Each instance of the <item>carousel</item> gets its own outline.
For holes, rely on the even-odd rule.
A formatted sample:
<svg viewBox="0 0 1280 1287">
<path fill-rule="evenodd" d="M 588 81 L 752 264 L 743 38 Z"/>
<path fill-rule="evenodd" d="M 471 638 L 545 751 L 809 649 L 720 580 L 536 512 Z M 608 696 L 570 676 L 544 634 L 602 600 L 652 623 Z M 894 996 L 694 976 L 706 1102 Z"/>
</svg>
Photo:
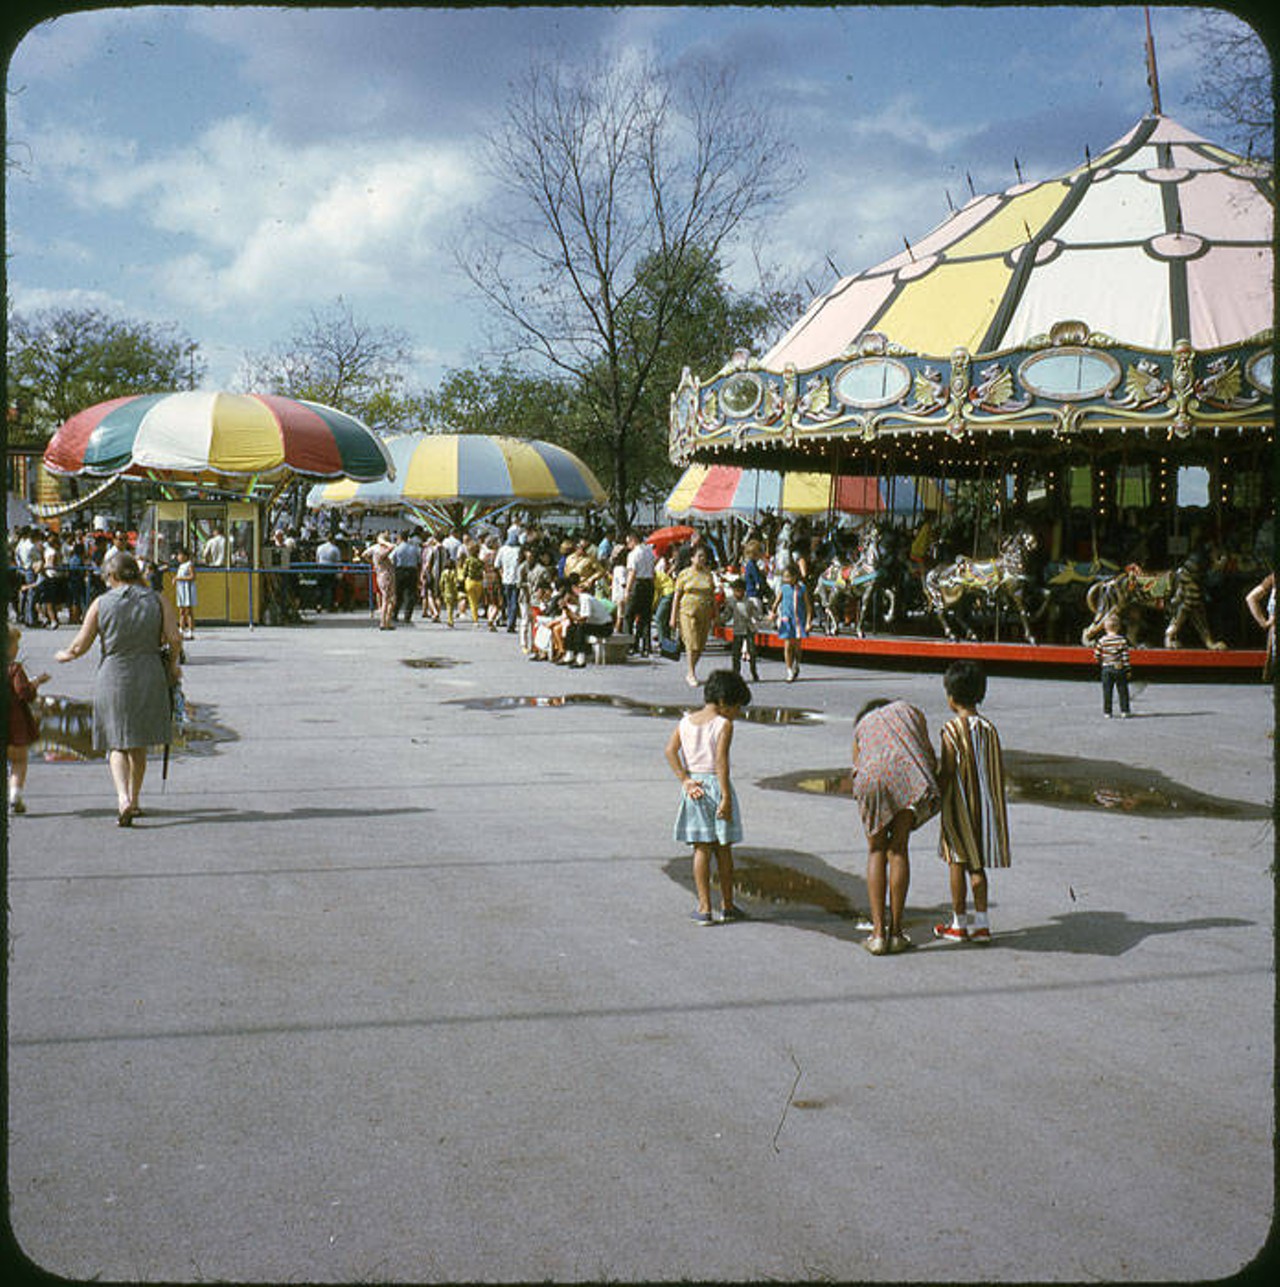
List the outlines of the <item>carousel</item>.
<svg viewBox="0 0 1280 1287">
<path fill-rule="evenodd" d="M 675 464 L 824 472 L 834 496 L 845 476 L 927 480 L 957 501 L 952 514 L 931 514 L 909 531 L 894 513 L 877 516 L 869 542 L 892 532 L 917 555 L 858 574 L 894 590 L 903 610 L 870 632 L 861 620 L 836 619 L 830 636 L 809 641 L 814 650 L 937 656 L 977 647 L 992 659 L 1092 665 L 1091 634 L 1109 609 L 1128 615 L 1135 665 L 1260 669 L 1263 639 L 1244 609 L 1243 595 L 1269 568 L 1273 511 L 1273 189 L 1271 169 L 1202 139 L 1156 110 L 1111 146 L 1057 178 L 974 197 L 940 226 L 884 263 L 837 282 L 760 359 L 741 350 L 707 380 L 686 370 L 671 400 L 669 453 Z"/>
</svg>

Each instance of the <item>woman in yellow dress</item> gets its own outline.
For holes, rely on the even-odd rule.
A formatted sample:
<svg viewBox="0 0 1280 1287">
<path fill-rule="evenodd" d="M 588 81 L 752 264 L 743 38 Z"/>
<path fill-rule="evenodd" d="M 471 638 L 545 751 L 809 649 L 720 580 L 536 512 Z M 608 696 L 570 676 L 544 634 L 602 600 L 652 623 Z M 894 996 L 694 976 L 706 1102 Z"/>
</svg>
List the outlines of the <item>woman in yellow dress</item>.
<svg viewBox="0 0 1280 1287">
<path fill-rule="evenodd" d="M 471 538 L 467 543 L 464 554 L 459 561 L 460 578 L 466 601 L 471 613 L 474 627 L 482 623 L 484 600 L 484 584 L 485 566 L 480 554 L 479 542 Z"/>
<path fill-rule="evenodd" d="M 676 577 L 670 617 L 672 629 L 678 630 L 687 658 L 687 685 L 697 688 L 701 683 L 696 674 L 697 663 L 705 649 L 714 617 L 716 584 L 705 547 L 700 546 L 694 549 L 691 564 Z"/>
</svg>

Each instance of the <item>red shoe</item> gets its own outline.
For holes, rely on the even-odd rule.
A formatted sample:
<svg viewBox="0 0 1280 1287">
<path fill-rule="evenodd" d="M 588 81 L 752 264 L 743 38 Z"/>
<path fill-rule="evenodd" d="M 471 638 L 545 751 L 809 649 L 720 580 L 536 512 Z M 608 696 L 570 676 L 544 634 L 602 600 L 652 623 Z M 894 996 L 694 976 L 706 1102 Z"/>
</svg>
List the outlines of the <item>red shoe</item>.
<svg viewBox="0 0 1280 1287">
<path fill-rule="evenodd" d="M 970 941 L 978 943 L 985 943 L 989 944 L 991 940 L 991 933 L 989 927 L 976 928 L 968 932 L 968 937 Z"/>
<path fill-rule="evenodd" d="M 933 931 L 934 937 L 945 941 L 960 942 L 967 941 L 970 937 L 969 932 L 963 928 L 957 927 L 952 924 L 934 924 Z"/>
</svg>

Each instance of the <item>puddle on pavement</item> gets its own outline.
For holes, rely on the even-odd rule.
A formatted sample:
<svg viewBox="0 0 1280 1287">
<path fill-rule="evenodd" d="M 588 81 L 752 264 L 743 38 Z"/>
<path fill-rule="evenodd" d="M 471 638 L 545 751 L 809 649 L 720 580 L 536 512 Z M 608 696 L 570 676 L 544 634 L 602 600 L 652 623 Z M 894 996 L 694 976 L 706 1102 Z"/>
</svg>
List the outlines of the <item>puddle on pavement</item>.
<svg viewBox="0 0 1280 1287">
<path fill-rule="evenodd" d="M 814 856 L 791 850 L 753 850 L 734 848 L 734 881 L 736 894 L 745 900 L 749 914 L 757 914 L 761 903 L 784 909 L 789 919 L 813 919 L 820 924 L 829 918 L 859 926 L 866 925 L 865 916 L 838 883 L 850 879 L 846 874 L 828 867 Z M 665 863 L 665 874 L 692 893 L 692 875 L 688 856 Z"/>
<path fill-rule="evenodd" d="M 48 762 L 102 761 L 106 752 L 94 750 L 92 737 L 93 703 L 45 694 L 32 705 L 39 722 L 39 735 L 31 750 L 32 757 Z M 212 719 L 210 707 L 188 702 L 187 719 L 176 731 L 170 746 L 171 755 L 210 755 L 218 744 L 237 740 L 237 734 Z"/>
<path fill-rule="evenodd" d="M 419 657 L 402 659 L 402 664 L 412 669 L 447 669 L 463 663 L 455 659 L 444 657 Z"/>
<path fill-rule="evenodd" d="M 701 704 L 651 703 L 611 694 L 573 693 L 553 696 L 496 696 L 451 699 L 450 704 L 457 704 L 473 710 L 506 711 L 519 709 L 576 706 L 611 707 L 631 714 L 675 720 L 690 710 L 698 709 Z M 823 717 L 819 712 L 797 708 L 760 706 L 751 705 L 744 709 L 740 718 L 749 723 L 783 725 L 800 725 L 821 723 Z"/>
<path fill-rule="evenodd" d="M 744 896 L 771 903 L 812 908 L 845 919 L 857 919 L 857 912 L 845 894 L 826 881 L 793 868 L 734 851 L 734 882 L 736 890 Z"/>
<path fill-rule="evenodd" d="M 1212 796 L 1172 781 L 1162 773 L 1116 762 L 1005 750 L 1005 773 L 1009 800 L 1066 808 L 1093 808 L 1152 817 L 1192 816 L 1241 820 L 1269 820 L 1273 815 L 1270 807 L 1236 799 Z M 848 770 L 815 770 L 810 769 L 760 780 L 761 788 L 840 796 L 852 794 Z"/>
</svg>

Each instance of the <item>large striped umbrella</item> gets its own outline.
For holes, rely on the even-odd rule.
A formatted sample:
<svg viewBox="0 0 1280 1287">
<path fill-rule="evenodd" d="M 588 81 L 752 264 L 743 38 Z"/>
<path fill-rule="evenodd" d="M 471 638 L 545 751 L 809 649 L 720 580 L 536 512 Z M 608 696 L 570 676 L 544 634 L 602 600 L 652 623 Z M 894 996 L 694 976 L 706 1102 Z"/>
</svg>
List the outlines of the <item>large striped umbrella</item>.
<svg viewBox="0 0 1280 1287">
<path fill-rule="evenodd" d="M 671 515 L 713 518 L 733 514 L 747 516 L 768 512 L 810 516 L 829 512 L 866 515 L 889 510 L 911 513 L 918 509 L 936 509 L 943 501 L 941 489 L 930 480 L 886 479 L 841 476 L 833 492 L 830 474 L 815 472 L 772 472 L 728 466 L 690 465 L 666 500 L 666 509 Z"/>
<path fill-rule="evenodd" d="M 454 505 L 480 506 L 490 510 L 512 504 L 588 506 L 603 504 L 606 494 L 590 469 L 575 455 L 558 445 L 538 440 L 488 435 L 415 433 L 388 440 L 387 444 L 395 469 L 391 480 L 371 483 L 337 482 L 312 487 L 307 500 L 310 508 L 335 507 L 372 510 L 425 509 L 440 513 L 440 507 Z"/>
<path fill-rule="evenodd" d="M 190 391 L 129 396 L 99 403 L 70 417 L 55 433 L 44 453 L 45 466 L 54 473 L 102 477 L 150 477 L 214 483 L 226 480 L 274 481 L 294 475 L 314 478 L 370 481 L 386 477 L 394 467 L 382 440 L 360 421 L 329 406 L 273 395 Z"/>
</svg>

